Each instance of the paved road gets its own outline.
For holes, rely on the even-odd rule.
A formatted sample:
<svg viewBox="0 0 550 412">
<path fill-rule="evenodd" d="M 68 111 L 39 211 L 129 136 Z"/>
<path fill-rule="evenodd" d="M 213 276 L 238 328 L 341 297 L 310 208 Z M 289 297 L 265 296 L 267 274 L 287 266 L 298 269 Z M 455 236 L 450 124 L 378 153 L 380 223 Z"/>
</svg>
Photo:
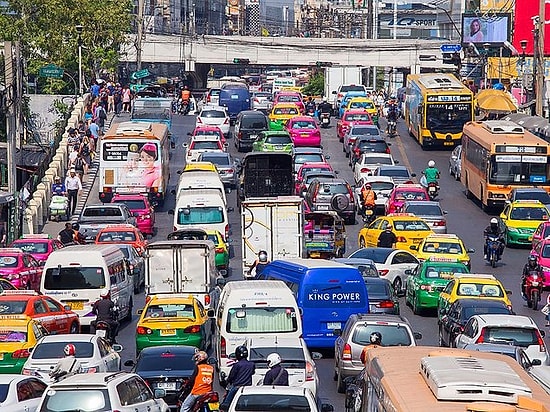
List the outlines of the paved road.
<svg viewBox="0 0 550 412">
<path fill-rule="evenodd" d="M 526 249 L 506 249 L 501 264 L 494 270 L 483 261 L 483 240 L 482 233 L 490 218 L 477 204 L 466 198 L 461 184 L 448 175 L 449 151 L 423 151 L 407 133 L 402 120 L 397 127 L 401 137 L 391 139 L 391 150 L 395 158 L 408 167 L 419 176 L 429 160 L 433 159 L 442 173 L 440 200 L 444 210 L 448 211 L 448 232 L 458 234 L 468 247 L 476 248 L 476 253 L 472 255 L 472 273 L 494 273 L 503 283 L 505 287 L 513 292 L 511 297 L 515 311 L 519 314 L 532 316 L 540 326 L 544 325 L 543 315 L 527 308 L 519 293 L 520 274 L 528 253 Z M 177 139 L 177 148 L 173 151 L 170 164 L 171 177 L 169 190 L 174 189 L 178 179 L 176 171 L 183 166 L 184 151 L 181 145 L 188 140 L 187 133 L 191 131 L 194 125 L 194 116 L 175 116 L 173 130 Z M 331 128 L 322 130 L 324 151 L 332 156 L 330 161 L 335 169 L 340 171 L 340 176 L 353 183 L 353 176 L 342 151 L 341 145 L 336 138 L 335 121 L 332 121 Z M 339 410 L 343 409 L 343 395 L 337 394 L 333 379 L 333 360 L 329 354 L 325 354 L 325 358 L 317 362 L 321 385 L 320 393 Z M 402 297 L 401 308 L 402 314 L 409 319 L 415 330 L 423 334 L 422 345 L 438 345 L 436 315 L 417 316 L 405 305 Z M 229 213 L 232 233 L 232 254 L 230 278 L 238 279 L 241 272 L 241 260 L 239 218 L 234 192 L 228 196 L 228 202 L 235 207 L 235 212 Z M 164 240 L 172 227 L 172 217 L 166 213 L 169 208 L 174 207 L 175 199 L 173 195 L 168 195 L 165 208 L 157 214 L 158 235 L 153 240 Z M 122 326 L 119 340 L 126 347 L 122 355 L 123 360 L 130 359 L 135 352 L 135 323 L 138 316 L 134 316 L 133 322 Z M 362 225 L 347 226 L 348 240 L 347 249 L 350 253 L 357 248 L 357 233 Z M 45 230 L 49 234 L 57 234 L 63 224 L 47 224 Z M 144 299 L 142 294 L 135 297 L 135 309 L 143 307 Z M 89 203 L 98 202 L 97 187 L 90 194 Z M 237 157 L 244 155 L 236 153 L 232 139 L 229 139 L 229 150 Z M 127 117 L 119 117 L 114 121 L 128 121 Z"/>
</svg>

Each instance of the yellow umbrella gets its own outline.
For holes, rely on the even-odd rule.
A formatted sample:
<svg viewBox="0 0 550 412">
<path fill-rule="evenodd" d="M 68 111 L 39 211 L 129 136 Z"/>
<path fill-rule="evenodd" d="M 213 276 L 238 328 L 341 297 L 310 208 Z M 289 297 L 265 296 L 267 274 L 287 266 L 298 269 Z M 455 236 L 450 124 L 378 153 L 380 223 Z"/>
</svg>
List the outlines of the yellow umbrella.
<svg viewBox="0 0 550 412">
<path fill-rule="evenodd" d="M 481 92 L 476 96 L 476 104 L 479 109 L 491 113 L 509 113 L 517 111 L 517 106 L 511 99 L 507 93 L 502 91 L 489 89 Z"/>
</svg>

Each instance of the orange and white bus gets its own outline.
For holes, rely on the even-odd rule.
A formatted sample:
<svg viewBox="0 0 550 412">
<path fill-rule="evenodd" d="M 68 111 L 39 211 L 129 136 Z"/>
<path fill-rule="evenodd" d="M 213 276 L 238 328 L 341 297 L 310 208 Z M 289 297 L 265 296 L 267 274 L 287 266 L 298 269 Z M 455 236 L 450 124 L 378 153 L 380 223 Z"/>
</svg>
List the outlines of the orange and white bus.
<svg viewBox="0 0 550 412">
<path fill-rule="evenodd" d="M 170 143 L 168 135 L 169 131 L 167 125 L 160 123 L 136 122 L 132 121 L 114 124 L 101 139 L 101 154 L 99 166 L 99 199 L 105 203 L 110 202 L 115 193 L 140 193 L 148 196 L 150 202 L 155 206 L 163 204 L 169 179 L 169 147 Z"/>
<path fill-rule="evenodd" d="M 482 208 L 503 207 L 512 189 L 519 187 L 528 187 L 539 186 L 550 192 L 550 167 L 549 163 L 550 149 L 550 143 L 537 137 L 517 124 L 512 122 L 501 120 L 493 120 L 481 122 L 470 122 L 464 126 L 461 159 L 461 180 L 466 189 L 466 193 L 469 198 L 476 198 L 481 201 Z"/>
<path fill-rule="evenodd" d="M 469 89 L 452 74 L 448 73 L 430 73 L 428 74 L 415 74 L 407 76 L 406 93 L 404 104 L 404 118 L 409 132 L 420 144 L 422 148 L 437 147 L 453 147 L 461 143 L 462 129 L 465 123 L 474 120 L 474 100 L 472 91 Z"/>
<path fill-rule="evenodd" d="M 453 412 L 479 412 L 483 411 L 502 412 L 550 412 L 550 396 L 533 380 L 516 360 L 506 355 L 458 349 L 421 346 L 413 347 L 380 347 L 369 350 L 366 355 L 364 379 L 358 384 L 363 386 L 360 401 L 347 410 L 366 412 L 418 412 L 422 411 Z"/>
</svg>

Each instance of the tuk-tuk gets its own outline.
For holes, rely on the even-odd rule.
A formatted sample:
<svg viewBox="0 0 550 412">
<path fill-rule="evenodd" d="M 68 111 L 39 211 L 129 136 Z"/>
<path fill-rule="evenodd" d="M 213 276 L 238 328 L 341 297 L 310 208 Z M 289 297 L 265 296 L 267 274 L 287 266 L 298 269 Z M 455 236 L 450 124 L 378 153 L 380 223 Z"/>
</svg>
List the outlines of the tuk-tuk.
<svg viewBox="0 0 550 412">
<path fill-rule="evenodd" d="M 345 253 L 345 241 L 346 237 L 344 219 L 333 211 L 326 211 L 322 212 L 316 211 L 305 213 L 305 219 L 306 223 L 304 227 L 304 249 L 306 258 L 317 258 L 328 259 L 336 257 L 343 257 Z"/>
</svg>

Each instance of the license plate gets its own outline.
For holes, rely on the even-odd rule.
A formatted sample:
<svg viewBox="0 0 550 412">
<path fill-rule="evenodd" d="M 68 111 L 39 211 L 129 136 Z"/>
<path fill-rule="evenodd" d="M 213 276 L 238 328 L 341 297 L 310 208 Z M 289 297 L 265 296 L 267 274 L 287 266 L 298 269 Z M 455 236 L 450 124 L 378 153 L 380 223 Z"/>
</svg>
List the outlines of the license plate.
<svg viewBox="0 0 550 412">
<path fill-rule="evenodd" d="M 310 136 L 309 135 L 308 133 L 301 133 L 300 136 L 305 138 L 306 137 Z"/>
<path fill-rule="evenodd" d="M 74 311 L 75 310 L 83 310 L 84 302 L 82 301 L 70 301 L 65 303 Z"/>
<path fill-rule="evenodd" d="M 368 215 L 372 215 L 373 213 L 373 211 L 369 209 L 365 211 L 365 214 Z"/>
<path fill-rule="evenodd" d="M 322 121 L 324 123 L 328 123 L 329 121 L 329 119 L 327 118 L 323 118 Z"/>
<path fill-rule="evenodd" d="M 314 258 L 319 258 L 320 256 L 320 252 L 310 252 L 309 255 L 309 257 Z"/>
<path fill-rule="evenodd" d="M 174 382 L 159 382 L 158 384 L 157 382 L 157 387 L 160 388 L 168 390 L 175 390 L 176 388 L 176 383 Z"/>
<path fill-rule="evenodd" d="M 341 329 L 341 322 L 327 322 L 327 328 L 330 329 L 334 330 L 335 329 Z"/>
<path fill-rule="evenodd" d="M 275 145 L 275 149 L 278 150 L 282 150 L 283 148 L 283 146 L 281 145 Z"/>
<path fill-rule="evenodd" d="M 317 210 L 329 210 L 329 205 L 318 205 L 317 208 Z"/>
<path fill-rule="evenodd" d="M 256 139 L 257 137 L 257 136 L 255 133 L 254 135 L 250 135 L 251 140 L 252 139 Z"/>
<path fill-rule="evenodd" d="M 206 405 L 208 405 L 208 409 L 211 411 L 219 411 L 219 402 L 210 402 Z"/>
<path fill-rule="evenodd" d="M 96 329 L 95 335 L 100 337 L 105 338 L 106 336 L 107 331 L 104 329 Z"/>
<path fill-rule="evenodd" d="M 539 284 L 539 282 L 532 282 L 532 286 L 538 286 Z"/>
<path fill-rule="evenodd" d="M 176 330 L 174 329 L 168 329 L 166 330 L 160 330 L 160 336 L 172 336 L 176 335 Z"/>
<path fill-rule="evenodd" d="M 444 142 L 444 146 L 451 146 L 455 144 L 452 142 Z"/>
</svg>

